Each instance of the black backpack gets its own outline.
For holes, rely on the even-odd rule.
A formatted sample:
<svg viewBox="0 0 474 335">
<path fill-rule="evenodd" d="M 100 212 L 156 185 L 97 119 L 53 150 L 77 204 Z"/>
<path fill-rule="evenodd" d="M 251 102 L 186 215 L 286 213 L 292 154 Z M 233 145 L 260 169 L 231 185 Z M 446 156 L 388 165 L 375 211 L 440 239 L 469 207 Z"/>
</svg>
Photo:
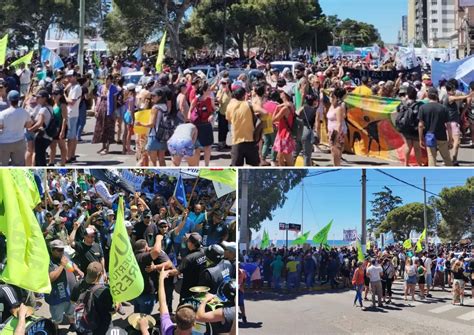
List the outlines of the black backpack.
<svg viewBox="0 0 474 335">
<path fill-rule="evenodd" d="M 48 137 L 54 138 L 58 136 L 59 134 L 59 128 L 58 123 L 53 113 L 48 106 L 46 108 L 50 114 L 51 117 L 50 120 L 49 124 L 45 127 L 45 132 Z"/>
<path fill-rule="evenodd" d="M 74 313 L 76 329 L 82 333 L 86 333 L 94 330 L 98 328 L 100 321 L 98 318 L 98 314 L 95 309 L 94 294 L 97 290 L 103 287 L 102 285 L 94 285 L 94 286 L 81 293 L 79 296 Z"/>
<path fill-rule="evenodd" d="M 259 115 L 256 115 L 255 113 L 251 102 L 248 102 L 249 107 L 252 115 L 254 128 L 253 135 L 254 142 L 257 143 L 261 140 L 263 136 L 263 132 L 264 124 Z"/>
<path fill-rule="evenodd" d="M 416 133 L 418 128 L 418 115 L 417 117 L 419 107 L 423 103 L 419 102 L 415 102 L 409 105 L 403 103 L 399 105 L 395 123 L 396 129 L 401 133 L 406 133 L 410 134 L 412 133 Z"/>
</svg>

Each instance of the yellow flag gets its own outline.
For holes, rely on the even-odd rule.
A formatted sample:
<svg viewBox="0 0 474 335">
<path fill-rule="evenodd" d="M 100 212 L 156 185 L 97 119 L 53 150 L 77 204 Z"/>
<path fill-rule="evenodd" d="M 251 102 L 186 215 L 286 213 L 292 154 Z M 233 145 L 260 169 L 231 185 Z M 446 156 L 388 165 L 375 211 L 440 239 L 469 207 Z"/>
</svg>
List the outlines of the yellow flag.
<svg viewBox="0 0 474 335">
<path fill-rule="evenodd" d="M 26 65 L 30 64 L 33 56 L 33 50 L 27 54 L 10 64 L 11 67 L 17 67 L 22 64 L 26 64 Z"/>
<path fill-rule="evenodd" d="M 423 250 L 422 245 L 422 243 L 426 237 L 426 229 L 424 229 L 418 240 L 416 244 L 416 252 L 419 252 Z"/>
<path fill-rule="evenodd" d="M 119 303 L 133 299 L 139 296 L 142 292 L 144 288 L 144 281 L 132 248 L 130 240 L 125 227 L 124 216 L 123 199 L 120 198 L 116 221 L 112 238 L 112 242 L 110 252 L 110 261 L 109 265 L 110 285 L 111 293 L 114 303 Z"/>
<path fill-rule="evenodd" d="M 366 249 L 368 250 L 372 249 L 371 248 L 370 240 L 368 240 L 366 244 Z"/>
<path fill-rule="evenodd" d="M 224 169 L 220 169 L 216 168 L 217 169 L 200 169 L 199 173 L 199 177 L 205 179 L 211 180 L 231 186 L 235 188 L 236 186 L 236 171 L 237 170 L 228 168 Z"/>
<path fill-rule="evenodd" d="M 159 48 L 158 53 L 157 59 L 155 67 L 157 72 L 162 72 L 164 56 L 165 46 L 167 34 L 167 32 L 166 30 L 161 40 Z"/>
<path fill-rule="evenodd" d="M 18 189 L 22 190 L 26 200 L 30 208 L 32 209 L 38 205 L 41 201 L 40 195 L 32 172 L 26 169 L 11 169 L 10 171 L 13 178 L 18 188 Z"/>
<path fill-rule="evenodd" d="M 24 289 L 39 293 L 50 293 L 51 289 L 51 285 L 49 277 L 49 266 L 50 258 L 44 238 L 39 225 L 25 195 L 25 190 L 19 188 L 12 175 L 10 169 L 0 169 L 0 231 L 6 236 L 7 263 L 5 269 L 0 275 L 0 279 L 7 283 L 17 286 Z"/>
<path fill-rule="evenodd" d="M 5 64 L 7 48 L 8 40 L 8 34 L 6 34 L 0 41 L 0 65 L 2 66 Z"/>
<path fill-rule="evenodd" d="M 411 249 L 412 246 L 411 239 L 408 239 L 404 241 L 403 246 L 406 249 Z"/>
<path fill-rule="evenodd" d="M 360 241 L 357 238 L 356 247 L 357 245 L 358 261 L 362 261 L 361 262 L 365 260 L 365 258 Z"/>
</svg>

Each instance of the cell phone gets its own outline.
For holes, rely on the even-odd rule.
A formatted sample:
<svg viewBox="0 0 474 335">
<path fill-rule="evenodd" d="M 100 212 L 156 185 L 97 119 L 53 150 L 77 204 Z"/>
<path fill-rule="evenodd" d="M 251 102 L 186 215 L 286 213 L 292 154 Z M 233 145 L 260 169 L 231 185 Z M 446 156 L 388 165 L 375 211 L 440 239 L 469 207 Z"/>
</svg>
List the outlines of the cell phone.
<svg viewBox="0 0 474 335">
<path fill-rule="evenodd" d="M 80 224 L 82 224 L 83 223 L 85 218 L 85 214 L 83 214 L 78 218 L 77 222 Z"/>
</svg>

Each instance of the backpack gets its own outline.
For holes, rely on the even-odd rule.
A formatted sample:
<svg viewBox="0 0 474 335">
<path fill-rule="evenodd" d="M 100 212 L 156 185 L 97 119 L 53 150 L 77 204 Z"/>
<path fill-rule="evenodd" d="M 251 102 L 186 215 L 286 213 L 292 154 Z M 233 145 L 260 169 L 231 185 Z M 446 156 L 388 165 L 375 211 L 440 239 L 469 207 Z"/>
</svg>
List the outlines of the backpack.
<svg viewBox="0 0 474 335">
<path fill-rule="evenodd" d="M 45 133 L 48 137 L 53 138 L 57 137 L 59 135 L 59 131 L 60 132 L 58 123 L 53 113 L 50 109 L 49 107 L 46 107 L 51 116 L 49 124 L 45 127 Z"/>
<path fill-rule="evenodd" d="M 103 286 L 99 285 L 95 285 L 80 294 L 74 311 L 75 324 L 77 331 L 82 333 L 86 333 L 97 329 L 100 323 L 97 312 L 95 310 L 94 293 Z"/>
<path fill-rule="evenodd" d="M 154 129 L 156 130 L 156 139 L 161 142 L 167 142 L 172 136 L 177 126 L 176 118 L 169 113 L 165 113 L 161 111 L 160 112 L 161 117 L 159 124 L 158 129 Z"/>
<path fill-rule="evenodd" d="M 402 133 L 408 133 L 408 134 L 412 133 L 417 132 L 418 124 L 418 119 L 417 117 L 418 109 L 421 104 L 420 102 L 416 102 L 410 105 L 402 103 L 399 108 L 396 118 L 395 124 L 398 131 Z"/>
<path fill-rule="evenodd" d="M 293 122 L 290 124 L 289 120 L 285 116 L 285 120 L 288 126 L 289 131 L 291 132 L 291 136 L 297 141 L 301 140 L 304 126 L 304 120 L 298 117 L 297 116 L 293 110 L 290 111 L 293 115 Z"/>
<path fill-rule="evenodd" d="M 207 105 L 205 104 L 205 100 L 201 100 L 198 98 L 196 105 L 196 107 L 192 110 L 191 115 L 191 122 L 195 124 L 203 123 L 207 123 L 210 116 L 211 116 L 213 112 L 211 109 L 211 111 L 207 109 Z"/>
<path fill-rule="evenodd" d="M 256 143 L 260 142 L 262 138 L 263 134 L 264 124 L 260 117 L 254 113 L 253 107 L 251 103 L 249 101 L 248 105 L 250 109 L 252 115 L 254 128 L 253 134 L 253 138 Z"/>
</svg>

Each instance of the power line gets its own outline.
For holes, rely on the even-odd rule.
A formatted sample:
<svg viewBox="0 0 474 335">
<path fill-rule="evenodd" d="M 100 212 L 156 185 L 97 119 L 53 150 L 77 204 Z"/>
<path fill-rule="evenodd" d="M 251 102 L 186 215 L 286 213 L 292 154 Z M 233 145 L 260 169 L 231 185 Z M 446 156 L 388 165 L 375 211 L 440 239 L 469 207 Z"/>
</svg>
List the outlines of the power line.
<svg viewBox="0 0 474 335">
<path fill-rule="evenodd" d="M 422 191 L 424 192 L 425 190 L 422 188 L 408 182 L 392 175 L 382 170 L 378 169 L 374 169 L 374 170 L 387 176 L 400 182 L 405 184 Z M 426 189 L 426 193 L 428 193 L 435 196 L 440 197 L 440 195 L 427 190 Z"/>
<path fill-rule="evenodd" d="M 336 172 L 342 170 L 340 169 L 332 169 L 330 170 L 325 170 L 317 171 L 307 175 L 305 178 L 308 178 L 317 176 L 328 173 Z"/>
</svg>

